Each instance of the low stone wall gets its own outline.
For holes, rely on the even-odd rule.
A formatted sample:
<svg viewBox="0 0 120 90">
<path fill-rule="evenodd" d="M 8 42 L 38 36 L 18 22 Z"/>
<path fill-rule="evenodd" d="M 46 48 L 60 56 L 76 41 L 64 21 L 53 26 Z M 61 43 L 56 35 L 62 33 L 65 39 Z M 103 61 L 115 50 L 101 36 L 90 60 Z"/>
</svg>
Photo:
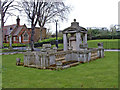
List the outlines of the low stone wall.
<svg viewBox="0 0 120 90">
<path fill-rule="evenodd" d="M 71 50 L 63 51 L 56 52 L 55 50 L 50 50 L 50 49 L 37 52 L 38 51 L 34 52 L 25 52 L 24 55 L 24 66 L 33 67 L 45 69 L 50 67 L 53 66 L 58 69 L 59 68 L 63 68 L 63 66 L 70 64 L 74 62 L 78 62 L 83 63 L 88 62 L 95 59 L 104 57 L 104 49 L 102 48 L 98 48 L 100 49 L 93 49 L 83 50 L 75 51 Z"/>
</svg>

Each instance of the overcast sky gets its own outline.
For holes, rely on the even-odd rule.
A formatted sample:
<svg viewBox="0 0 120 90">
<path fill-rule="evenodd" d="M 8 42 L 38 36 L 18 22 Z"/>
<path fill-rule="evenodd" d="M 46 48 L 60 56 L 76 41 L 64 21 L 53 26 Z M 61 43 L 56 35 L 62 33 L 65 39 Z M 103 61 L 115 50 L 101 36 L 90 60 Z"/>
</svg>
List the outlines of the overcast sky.
<svg viewBox="0 0 120 90">
<path fill-rule="evenodd" d="M 57 22 L 59 23 L 58 28 L 60 30 L 62 30 L 70 26 L 72 21 L 74 20 L 72 19 L 76 19 L 77 22 L 79 22 L 79 25 L 85 27 L 85 28 L 88 27 L 105 27 L 109 28 L 111 24 L 118 24 L 118 4 L 119 0 L 66 0 L 66 4 L 71 5 L 73 7 L 72 10 L 68 16 L 68 21 L 61 22 Z M 15 24 L 16 22 L 16 18 L 9 18 L 5 25 Z M 47 27 L 46 25 L 46 28 L 50 28 L 54 33 L 55 29 L 55 24 L 52 24 Z M 22 24 L 26 23 L 24 24 L 28 25 L 29 24 L 24 21 L 27 19 L 20 17 L 21 21 L 21 25 Z"/>
</svg>

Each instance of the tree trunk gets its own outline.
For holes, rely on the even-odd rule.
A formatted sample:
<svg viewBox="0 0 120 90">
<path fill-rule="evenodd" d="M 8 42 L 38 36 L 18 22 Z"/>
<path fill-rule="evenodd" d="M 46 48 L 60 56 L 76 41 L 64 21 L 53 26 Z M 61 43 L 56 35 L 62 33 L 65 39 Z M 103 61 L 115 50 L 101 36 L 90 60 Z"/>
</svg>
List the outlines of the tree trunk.
<svg viewBox="0 0 120 90">
<path fill-rule="evenodd" d="M 42 27 L 40 27 L 40 42 L 42 39 Z"/>
<path fill-rule="evenodd" d="M 3 48 L 3 39 L 4 41 L 3 33 L 4 21 L 3 13 L 1 11 L 1 23 L 0 36 L 0 48 Z"/>
<path fill-rule="evenodd" d="M 34 28 L 36 27 L 32 26 L 31 39 L 30 43 L 31 49 L 31 51 L 34 51 Z"/>
</svg>

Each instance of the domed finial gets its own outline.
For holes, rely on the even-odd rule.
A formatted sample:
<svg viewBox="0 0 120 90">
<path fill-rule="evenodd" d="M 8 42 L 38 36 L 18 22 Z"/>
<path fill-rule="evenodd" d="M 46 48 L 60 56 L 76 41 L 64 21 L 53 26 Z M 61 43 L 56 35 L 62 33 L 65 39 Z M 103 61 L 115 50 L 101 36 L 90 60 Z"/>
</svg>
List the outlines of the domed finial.
<svg viewBox="0 0 120 90">
<path fill-rule="evenodd" d="M 76 22 L 76 19 L 74 19 L 74 22 Z"/>
</svg>

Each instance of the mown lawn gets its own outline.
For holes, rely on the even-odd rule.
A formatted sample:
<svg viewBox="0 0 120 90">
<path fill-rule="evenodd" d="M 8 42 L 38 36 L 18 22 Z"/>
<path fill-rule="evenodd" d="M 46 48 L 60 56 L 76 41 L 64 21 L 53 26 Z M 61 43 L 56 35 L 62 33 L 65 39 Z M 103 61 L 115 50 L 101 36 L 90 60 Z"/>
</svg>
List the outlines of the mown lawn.
<svg viewBox="0 0 120 90">
<path fill-rule="evenodd" d="M 98 48 L 98 43 L 103 43 L 104 50 L 105 49 L 120 49 L 120 39 L 103 39 L 99 40 L 89 40 L 87 41 L 89 49 L 90 48 Z M 61 49 L 63 49 L 63 44 L 60 44 L 57 46 Z M 55 45 L 52 45 L 53 48 Z"/>
<path fill-rule="evenodd" d="M 98 47 L 98 43 L 102 42 L 105 49 L 120 49 L 120 39 L 102 39 L 100 40 L 88 40 L 88 47 L 91 48 L 97 48 Z"/>
<path fill-rule="evenodd" d="M 5 88 L 117 88 L 118 86 L 118 52 L 105 52 L 105 57 L 101 59 L 98 59 L 94 61 L 88 63 L 82 64 L 79 65 L 74 67 L 59 71 L 43 70 L 32 68 L 25 67 L 21 66 L 16 66 L 16 58 L 20 56 L 23 61 L 23 54 L 9 55 L 3 55 L 2 64 L 2 87 Z"/>
</svg>

